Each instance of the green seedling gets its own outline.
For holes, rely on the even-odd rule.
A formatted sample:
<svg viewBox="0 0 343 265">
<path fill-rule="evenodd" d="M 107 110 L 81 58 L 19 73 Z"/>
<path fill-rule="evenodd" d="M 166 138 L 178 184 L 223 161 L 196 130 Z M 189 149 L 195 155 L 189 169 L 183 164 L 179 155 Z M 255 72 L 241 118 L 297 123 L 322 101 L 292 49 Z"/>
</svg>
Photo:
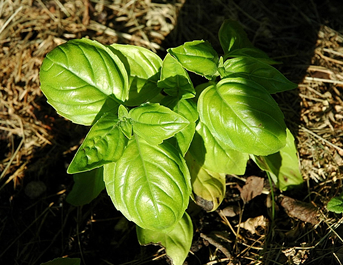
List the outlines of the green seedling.
<svg viewBox="0 0 343 265">
<path fill-rule="evenodd" d="M 167 254 L 175 265 L 181 265 L 187 256 L 192 242 L 193 229 L 191 220 L 186 211 L 190 197 L 207 211 L 214 211 L 221 204 L 226 192 L 225 174 L 244 174 L 248 159 L 252 158 L 261 169 L 268 171 L 277 186 L 282 190 L 302 183 L 293 137 L 286 127 L 282 113 L 272 94 L 293 89 L 297 86 L 288 80 L 270 64 L 276 63 L 263 52 L 253 46 L 238 23 L 226 20 L 219 31 L 219 38 L 224 54 L 219 56 L 208 41 L 198 40 L 185 43 L 178 47 L 169 49 L 163 61 L 154 53 L 142 47 L 115 44 L 107 46 L 88 39 L 71 40 L 57 47 L 46 56 L 40 70 L 41 88 L 50 103 L 59 114 L 77 124 L 92 126 L 69 166 L 68 173 L 74 174 L 75 185 L 67 199 L 71 204 L 78 205 L 89 203 L 105 188 L 115 207 L 129 220 L 137 224 L 138 239 L 141 244 L 158 243 L 164 246 Z M 188 71 L 204 77 L 204 83 L 194 87 Z"/>
</svg>

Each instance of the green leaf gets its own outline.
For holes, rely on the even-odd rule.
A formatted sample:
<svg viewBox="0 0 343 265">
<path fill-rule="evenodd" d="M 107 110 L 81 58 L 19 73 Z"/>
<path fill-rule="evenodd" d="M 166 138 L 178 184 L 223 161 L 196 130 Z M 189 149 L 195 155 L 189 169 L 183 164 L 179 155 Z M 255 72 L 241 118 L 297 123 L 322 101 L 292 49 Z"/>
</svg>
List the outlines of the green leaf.
<svg viewBox="0 0 343 265">
<path fill-rule="evenodd" d="M 258 61 L 269 64 L 278 64 L 280 63 L 269 58 L 269 56 L 264 52 L 259 49 L 255 48 L 256 47 L 252 47 L 250 48 L 245 48 L 237 49 L 230 51 L 227 55 L 226 53 L 225 59 L 232 57 L 236 58 L 239 57 L 251 57 L 258 60 Z"/>
<path fill-rule="evenodd" d="M 187 42 L 182 45 L 175 48 L 168 49 L 168 52 L 178 60 L 184 68 L 190 71 L 210 79 L 217 73 L 217 67 L 219 59 L 217 52 L 213 49 L 209 42 L 201 40 L 196 41 Z"/>
<path fill-rule="evenodd" d="M 73 177 L 75 182 L 71 191 L 68 195 L 66 199 L 67 202 L 75 206 L 81 206 L 89 203 L 98 196 L 105 187 L 105 184 L 103 180 L 103 166 L 89 171 L 76 174 L 75 173 Z"/>
<path fill-rule="evenodd" d="M 135 135 L 129 142 L 121 158 L 115 163 L 108 164 L 104 166 L 104 178 L 107 191 L 117 209 L 120 210 L 127 219 L 132 221 L 142 228 L 156 231 L 169 229 L 179 221 L 188 205 L 190 192 L 191 193 L 189 172 L 185 162 L 177 150 L 173 146 L 166 142 L 160 145 L 152 145 Z"/>
<path fill-rule="evenodd" d="M 120 105 L 118 111 L 118 117 L 120 121 L 119 126 L 123 134 L 129 139 L 131 139 L 132 133 L 132 125 L 129 117 L 129 113 L 127 109 L 122 105 Z"/>
<path fill-rule="evenodd" d="M 81 260 L 78 258 L 56 258 L 56 259 L 43 263 L 40 264 L 42 265 L 79 265 L 81 264 Z"/>
<path fill-rule="evenodd" d="M 182 265 L 187 257 L 188 254 L 191 247 L 193 236 L 193 227 L 191 219 L 187 213 L 185 212 L 182 218 L 175 226 L 172 230 L 168 232 L 160 231 L 154 231 L 141 228 L 137 226 L 137 235 L 140 245 L 159 244 L 163 246 L 166 250 L 166 254 L 171 260 L 173 265 Z"/>
<path fill-rule="evenodd" d="M 182 116 L 174 112 L 168 108 L 155 103 L 150 104 L 145 104 L 139 107 L 132 109 L 129 114 L 131 119 L 132 124 L 134 133 L 143 138 L 147 141 L 152 144 L 160 144 L 164 140 L 169 138 L 173 136 L 184 128 L 189 124 L 189 121 Z"/>
<path fill-rule="evenodd" d="M 193 200 L 200 206 L 205 210 L 209 212 L 217 209 L 221 203 L 225 196 L 226 189 L 225 174 L 223 173 L 212 172 L 203 168 L 195 159 L 189 151 L 185 157 L 188 167 L 190 171 L 191 179 L 193 194 Z"/>
<path fill-rule="evenodd" d="M 299 167 L 299 162 L 296 148 L 293 135 L 287 128 L 287 133 L 286 146 L 276 153 L 264 157 L 262 156 L 252 156 L 252 158 L 259 167 L 263 170 L 269 172 L 273 180 L 277 186 L 281 191 L 285 191 L 294 187 L 301 185 L 304 181 L 301 173 Z"/>
<path fill-rule="evenodd" d="M 329 201 L 327 205 L 327 209 L 332 212 L 338 213 L 339 214 L 343 212 L 343 193 L 342 193 L 338 196 L 333 198 Z"/>
<path fill-rule="evenodd" d="M 160 73 L 162 62 L 161 58 L 156 54 L 152 52 L 145 48 L 137 46 L 116 44 L 112 44 L 110 47 L 113 49 L 114 53 L 116 53 L 124 64 L 126 68 L 129 77 L 129 81 L 130 87 L 129 96 L 128 100 L 123 103 L 127 106 L 137 106 L 148 101 L 158 95 L 161 90 L 162 89 L 157 86 L 157 82 L 160 77 Z"/>
<path fill-rule="evenodd" d="M 246 169 L 246 165 L 249 158 L 249 155 L 232 149 L 219 143 L 219 141 L 214 137 L 206 126 L 201 122 L 199 122 L 196 128 L 196 131 L 189 151 L 192 155 L 203 168 L 208 170 L 214 172 L 229 174 L 234 174 L 243 175 Z"/>
<path fill-rule="evenodd" d="M 177 60 L 169 54 L 167 54 L 163 62 L 160 81 L 158 81 L 158 87 L 164 88 L 164 92 L 169 95 L 174 97 L 187 99 L 195 97 L 195 91 L 191 80 L 187 72 Z"/>
<path fill-rule="evenodd" d="M 198 118 L 198 114 L 195 103 L 191 101 L 183 99 L 179 101 L 178 101 L 173 110 L 177 113 L 181 115 L 189 121 L 189 124 L 179 132 L 175 135 L 180 149 L 183 156 L 185 155 L 191 144 L 195 131 L 195 122 L 196 122 Z"/>
<path fill-rule="evenodd" d="M 97 42 L 86 39 L 76 40 L 69 41 L 57 47 L 46 56 L 41 67 L 40 72 L 41 89 L 47 98 L 49 103 L 56 109 L 59 114 L 79 124 L 90 125 L 105 112 L 116 112 L 119 102 L 126 99 L 128 95 L 128 78 L 127 73 L 123 64 L 117 56 L 107 47 Z"/>
<path fill-rule="evenodd" d="M 219 37 L 220 43 L 225 54 L 226 54 L 230 51 L 243 48 L 252 48 L 253 46 L 242 27 L 238 22 L 230 20 L 225 20 L 221 26 L 220 30 L 219 31 Z"/>
<path fill-rule="evenodd" d="M 101 166 L 107 163 L 114 162 L 120 158 L 127 144 L 127 139 L 122 132 L 119 126 L 120 120 L 111 115 L 104 115 L 93 125 L 82 144 L 76 153 L 67 171 L 70 174 L 87 171 Z"/>
<path fill-rule="evenodd" d="M 198 110 L 200 119 L 208 128 L 212 134 L 220 143 L 240 152 L 245 153 L 259 155 L 268 155 L 276 152 L 285 146 L 286 140 L 286 128 L 283 115 L 280 109 L 275 101 L 263 87 L 253 81 L 241 78 L 227 78 L 222 80 L 215 86 L 210 86 L 201 93 L 198 102 Z"/>
<path fill-rule="evenodd" d="M 249 57 L 239 57 L 225 61 L 224 65 L 225 71 L 225 75 L 221 78 L 230 77 L 241 77 L 252 80 L 264 87 L 270 94 L 276 93 L 293 89 L 298 86 L 287 79 L 287 78 L 276 69 L 270 65 L 262 62 L 257 59 Z"/>
</svg>

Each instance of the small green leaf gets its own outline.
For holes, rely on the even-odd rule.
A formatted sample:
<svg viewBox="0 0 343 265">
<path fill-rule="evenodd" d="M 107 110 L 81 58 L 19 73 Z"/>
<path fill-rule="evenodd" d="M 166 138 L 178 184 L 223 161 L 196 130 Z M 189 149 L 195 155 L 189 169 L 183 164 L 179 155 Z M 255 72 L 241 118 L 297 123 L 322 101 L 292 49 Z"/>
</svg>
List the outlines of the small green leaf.
<svg viewBox="0 0 343 265">
<path fill-rule="evenodd" d="M 120 158 L 127 143 L 127 138 L 123 134 L 119 126 L 120 121 L 111 115 L 104 115 L 93 125 L 82 144 L 79 148 L 68 168 L 67 172 L 70 174 L 87 171 L 101 166 L 107 163 L 114 162 Z"/>
<path fill-rule="evenodd" d="M 220 144 L 226 145 L 242 153 L 261 155 L 268 155 L 276 152 L 285 146 L 286 140 L 286 126 L 284 122 L 283 114 L 275 101 L 267 91 L 261 86 L 253 81 L 242 78 L 227 78 L 220 81 L 217 85 L 210 86 L 201 93 L 198 102 L 198 110 L 200 119 L 207 127 Z"/>
<path fill-rule="evenodd" d="M 184 68 L 190 71 L 210 79 L 217 73 L 217 69 L 219 58 L 217 53 L 212 47 L 209 42 L 201 40 L 197 41 L 187 42 L 182 45 L 175 48 L 168 49 L 168 52 L 178 60 Z"/>
<path fill-rule="evenodd" d="M 179 132 L 175 135 L 180 149 L 183 157 L 189 148 L 193 138 L 195 131 L 195 122 L 196 122 L 198 118 L 198 114 L 195 103 L 191 101 L 183 99 L 179 101 L 178 101 L 173 110 L 177 113 L 181 115 L 189 121 L 189 124 Z"/>
<path fill-rule="evenodd" d="M 137 46 L 116 44 L 112 44 L 111 47 L 114 53 L 118 55 L 118 56 L 124 64 L 126 68 L 129 78 L 129 86 L 130 88 L 128 100 L 123 103 L 127 106 L 137 106 L 148 101 L 158 95 L 161 90 L 162 89 L 157 86 L 157 82 L 160 77 L 160 73 L 162 62 L 161 58 L 156 54 L 152 52 L 145 48 Z"/>
<path fill-rule="evenodd" d="M 122 105 L 120 105 L 118 111 L 118 117 L 120 121 L 119 126 L 123 134 L 129 139 L 131 139 L 132 133 L 132 125 L 129 117 L 129 113 L 127 109 Z"/>
<path fill-rule="evenodd" d="M 188 254 L 191 247 L 193 236 L 193 227 L 191 219 L 187 213 L 185 212 L 182 218 L 175 226 L 172 230 L 168 232 L 160 231 L 154 231 L 141 228 L 137 226 L 137 235 L 140 245 L 159 244 L 163 246 L 166 250 L 166 254 L 171 260 L 173 265 L 182 265 L 187 257 Z"/>
<path fill-rule="evenodd" d="M 221 203 L 225 196 L 226 188 L 225 178 L 225 174 L 223 173 L 212 172 L 203 168 L 195 159 L 189 151 L 185 157 L 188 167 L 190 171 L 192 185 L 193 195 L 193 200 L 200 206 L 205 210 L 209 212 L 217 209 Z"/>
<path fill-rule="evenodd" d="M 221 26 L 220 30 L 219 31 L 219 37 L 220 43 L 225 54 L 226 54 L 230 51 L 243 48 L 252 48 L 253 46 L 242 27 L 238 22 L 230 20 L 225 20 Z"/>
<path fill-rule="evenodd" d="M 90 171 L 74 174 L 73 178 L 75 182 L 71 191 L 68 195 L 66 199 L 67 202 L 75 206 L 81 206 L 89 203 L 98 196 L 105 187 L 105 184 L 103 180 L 103 167 L 99 167 Z"/>
<path fill-rule="evenodd" d="M 184 128 L 189 124 L 189 121 L 182 116 L 174 112 L 168 108 L 155 103 L 148 103 L 136 108 L 132 109 L 129 114 L 131 119 L 132 124 L 134 133 L 143 138 L 147 141 L 152 144 L 160 144 L 164 140 L 169 138 L 173 136 Z"/>
<path fill-rule="evenodd" d="M 249 57 L 239 57 L 225 61 L 224 65 L 225 71 L 225 75 L 221 78 L 230 77 L 241 77 L 252 80 L 264 87 L 270 94 L 276 93 L 293 89 L 298 86 L 287 79 L 287 78 L 276 69 L 270 65 L 262 62 L 257 59 Z"/>
<path fill-rule="evenodd" d="M 342 193 L 338 196 L 333 198 L 329 201 L 327 205 L 327 209 L 332 212 L 338 213 L 339 214 L 343 212 L 343 193 Z"/>
<path fill-rule="evenodd" d="M 42 265 L 79 265 L 81 264 L 81 260 L 78 258 L 56 258 L 56 259 L 43 263 L 40 264 Z"/>
<path fill-rule="evenodd" d="M 90 125 L 99 117 L 106 112 L 116 112 L 119 102 L 127 98 L 129 89 L 127 73 L 123 64 L 118 57 L 107 47 L 97 42 L 86 39 L 68 41 L 68 42 L 57 47 L 46 56 L 41 67 L 40 72 L 41 89 L 47 98 L 49 103 L 56 109 L 59 114 L 79 124 Z"/>
<path fill-rule="evenodd" d="M 246 169 L 246 165 L 249 158 L 249 155 L 232 149 L 224 145 L 220 144 L 218 140 L 214 137 L 206 126 L 201 122 L 199 122 L 196 128 L 196 131 L 189 151 L 192 155 L 203 168 L 208 170 L 214 172 L 229 174 L 234 174 L 243 175 Z"/>
<path fill-rule="evenodd" d="M 108 164 L 104 166 L 104 179 L 107 191 L 117 209 L 121 211 L 126 218 L 134 222 L 142 228 L 156 231 L 169 229 L 175 225 L 181 219 L 184 212 L 188 205 L 190 193 L 191 193 L 189 172 L 184 160 L 179 153 L 173 146 L 166 142 L 159 145 L 152 145 L 135 135 L 129 142 L 121 158 L 115 163 Z"/>
<path fill-rule="evenodd" d="M 255 162 L 261 169 L 269 172 L 273 180 L 277 186 L 281 191 L 285 191 L 293 187 L 301 185 L 304 181 L 301 173 L 299 167 L 299 162 L 296 148 L 293 135 L 287 128 L 286 146 L 276 153 L 264 157 L 262 156 L 252 156 L 252 158 Z"/>
<path fill-rule="evenodd" d="M 174 97 L 187 99 L 195 97 L 195 91 L 191 80 L 187 72 L 177 60 L 169 54 L 167 54 L 163 62 L 160 81 L 158 81 L 158 87 L 164 88 L 164 92 L 169 95 Z"/>
</svg>

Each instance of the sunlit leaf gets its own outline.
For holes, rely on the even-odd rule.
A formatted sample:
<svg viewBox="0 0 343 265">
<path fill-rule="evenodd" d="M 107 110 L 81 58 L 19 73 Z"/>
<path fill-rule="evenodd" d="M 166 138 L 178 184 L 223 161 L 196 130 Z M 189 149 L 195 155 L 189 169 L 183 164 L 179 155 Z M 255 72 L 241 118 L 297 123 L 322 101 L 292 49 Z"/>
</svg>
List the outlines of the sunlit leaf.
<svg viewBox="0 0 343 265">
<path fill-rule="evenodd" d="M 116 44 L 112 44 L 110 47 L 112 48 L 114 53 L 117 54 L 124 64 L 126 68 L 129 78 L 129 88 L 130 86 L 129 96 L 128 100 L 124 102 L 125 105 L 130 106 L 137 106 L 155 97 L 161 90 L 157 85 L 157 81 L 159 80 L 160 76 L 160 72 L 162 64 L 162 60 L 158 55 L 147 49 L 142 47 L 137 46 Z"/>
<path fill-rule="evenodd" d="M 203 76 L 210 79 L 217 73 L 217 68 L 219 57 L 217 53 L 210 44 L 206 41 L 201 40 L 197 41 L 187 42 L 182 45 L 175 48 L 168 49 L 168 52 L 178 60 L 184 68 L 190 71 Z"/>
<path fill-rule="evenodd" d="M 240 152 L 259 155 L 268 155 L 276 152 L 286 145 L 286 128 L 283 115 L 279 107 L 275 101 L 263 87 L 253 81 L 242 78 L 227 78 L 220 81 L 217 85 L 210 86 L 203 91 L 198 100 L 198 110 L 200 119 L 207 127 L 212 134 L 221 144 L 230 146 L 231 148 Z"/>
<path fill-rule="evenodd" d="M 159 145 L 152 145 L 135 135 L 129 142 L 121 158 L 115 163 L 108 164 L 104 166 L 104 178 L 107 191 L 117 209 L 121 211 L 127 219 L 133 221 L 142 228 L 156 231 L 169 229 L 179 221 L 188 205 L 189 197 L 191 192 L 189 172 L 184 160 L 173 146 L 166 142 Z"/>
<path fill-rule="evenodd" d="M 230 51 L 227 55 L 226 53 L 225 59 L 230 58 L 244 57 L 248 57 L 256 59 L 261 62 L 268 64 L 278 64 L 280 63 L 269 58 L 269 56 L 264 52 L 254 47 L 249 47 L 251 48 L 245 48 L 237 49 Z"/>
<path fill-rule="evenodd" d="M 114 162 L 120 158 L 127 143 L 127 139 L 122 132 L 119 126 L 120 121 L 112 115 L 104 115 L 93 125 L 82 144 L 79 148 L 67 170 L 69 174 L 86 171 L 99 167 L 107 163 Z"/>
<path fill-rule="evenodd" d="M 226 189 L 225 178 L 225 174 L 221 173 L 212 172 L 203 168 L 196 160 L 192 155 L 192 154 L 188 152 L 185 158 L 190 171 L 194 201 L 205 210 L 209 212 L 216 210 L 221 203 L 225 196 Z"/>
<path fill-rule="evenodd" d="M 197 126 L 193 141 L 189 150 L 192 155 L 203 168 L 214 172 L 230 174 L 237 174 L 241 175 L 245 173 L 246 165 L 249 158 L 249 155 L 232 149 L 219 143 L 217 139 L 213 136 L 206 126 L 200 121 Z"/>
<path fill-rule="evenodd" d="M 103 167 L 99 167 L 90 171 L 74 174 L 73 178 L 75 182 L 71 191 L 68 195 L 66 199 L 67 202 L 75 206 L 81 206 L 89 203 L 98 196 L 105 187 L 105 184 L 103 180 Z"/>
<path fill-rule="evenodd" d="M 343 193 L 342 193 L 338 196 L 333 198 L 329 201 L 327 205 L 327 209 L 332 212 L 338 213 L 339 214 L 343 212 Z"/>
<path fill-rule="evenodd" d="M 187 72 L 177 60 L 169 54 L 167 54 L 163 62 L 160 81 L 158 82 L 158 86 L 164 89 L 164 92 L 169 95 L 174 97 L 187 99 L 195 97 L 195 91 L 191 80 Z"/>
<path fill-rule="evenodd" d="M 169 138 L 173 136 L 184 128 L 189 124 L 189 121 L 185 118 L 166 107 L 155 103 L 154 104 L 145 104 L 139 107 L 132 109 L 129 114 L 131 119 L 132 124 L 134 133 L 143 138 L 147 141 L 152 144 L 160 144 L 164 140 Z"/>
<path fill-rule="evenodd" d="M 163 246 L 166 250 L 166 254 L 171 260 L 173 265 L 182 265 L 187 257 L 188 254 L 191 247 L 193 236 L 193 227 L 191 219 L 187 213 L 185 212 L 182 218 L 175 226 L 172 230 L 167 232 L 161 231 L 154 231 L 141 228 L 137 226 L 137 234 L 140 245 L 159 244 Z"/>
<path fill-rule="evenodd" d="M 68 42 L 57 47 L 46 56 L 41 67 L 40 72 L 41 89 L 47 98 L 49 103 L 56 109 L 59 114 L 79 124 L 90 125 L 105 112 L 116 112 L 118 107 L 118 102 L 125 100 L 127 98 L 129 89 L 127 72 L 121 60 L 107 47 L 97 42 L 86 39 L 75 39 Z"/>
<path fill-rule="evenodd" d="M 189 148 L 193 138 L 195 131 L 195 122 L 196 122 L 198 118 L 198 114 L 196 106 L 194 102 L 183 99 L 182 99 L 175 105 L 174 110 L 177 113 L 181 115 L 189 121 L 189 124 L 179 132 L 176 135 L 177 142 L 183 156 L 184 156 L 187 151 Z"/>
</svg>

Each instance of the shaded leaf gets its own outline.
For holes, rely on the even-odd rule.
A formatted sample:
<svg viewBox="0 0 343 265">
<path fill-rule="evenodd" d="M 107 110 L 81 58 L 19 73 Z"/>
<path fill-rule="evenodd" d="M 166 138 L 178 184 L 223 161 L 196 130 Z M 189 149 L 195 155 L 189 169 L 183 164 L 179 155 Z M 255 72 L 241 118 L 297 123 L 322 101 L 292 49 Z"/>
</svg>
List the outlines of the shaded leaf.
<svg viewBox="0 0 343 265">
<path fill-rule="evenodd" d="M 79 265 L 81 264 L 81 260 L 78 258 L 56 258 L 56 259 L 43 263 L 40 264 L 42 265 Z"/>
<path fill-rule="evenodd" d="M 128 78 L 127 73 L 123 64 L 117 56 L 107 47 L 97 42 L 86 39 L 75 39 L 68 42 L 57 47 L 48 54 L 44 60 L 40 70 L 41 90 L 47 98 L 49 103 L 56 109 L 59 114 L 79 124 L 90 125 L 99 117 L 106 112 L 116 112 L 120 101 L 126 100 L 128 93 Z"/>
<path fill-rule="evenodd" d="M 122 105 L 120 105 L 118 111 L 118 117 L 120 121 L 119 125 L 122 132 L 128 139 L 131 139 L 132 133 L 132 125 L 129 117 L 129 113 L 126 108 Z"/>
<path fill-rule="evenodd" d="M 75 182 L 71 191 L 68 195 L 66 199 L 67 202 L 75 206 L 81 206 L 89 203 L 98 196 L 105 187 L 105 184 L 103 180 L 103 167 L 99 167 L 101 168 L 94 169 L 90 171 L 74 174 L 73 178 Z"/>
<path fill-rule="evenodd" d="M 221 78 L 230 77 L 230 78 L 237 77 L 241 77 L 252 80 L 264 87 L 270 94 L 276 93 L 293 89 L 298 85 L 290 81 L 282 74 L 276 69 L 270 65 L 259 60 L 254 58 L 246 57 L 239 57 L 224 61 L 225 75 Z"/>
<path fill-rule="evenodd" d="M 217 73 L 217 68 L 219 57 L 217 53 L 207 41 L 197 40 L 198 41 L 187 42 L 182 45 L 175 48 L 168 49 L 168 52 L 178 60 L 184 68 L 190 71 L 210 79 Z"/>
<path fill-rule="evenodd" d="M 153 243 L 163 245 L 161 246 L 165 247 L 167 256 L 171 259 L 173 265 L 182 265 L 187 257 L 188 254 L 191 247 L 193 236 L 193 227 L 191 219 L 187 213 L 185 212 L 182 218 L 174 227 L 171 231 L 166 232 L 162 231 L 154 231 L 141 228 L 137 226 L 137 232 L 138 240 L 141 245 L 145 245 Z"/>
<path fill-rule="evenodd" d="M 271 177 L 277 186 L 280 190 L 284 191 L 290 188 L 300 185 L 304 182 L 299 166 L 299 162 L 296 148 L 293 135 L 287 128 L 286 146 L 276 153 L 264 157 L 262 156 L 251 156 L 255 162 L 261 169 L 269 172 Z"/>
<path fill-rule="evenodd" d="M 115 163 L 108 164 L 104 166 L 104 178 L 107 191 L 117 209 L 121 211 L 126 218 L 134 222 L 142 228 L 156 231 L 169 229 L 179 221 L 188 205 L 189 197 L 191 192 L 189 172 L 184 160 L 173 146 L 166 142 L 159 145 L 152 145 L 135 135 L 129 142 L 121 158 Z"/>
<path fill-rule="evenodd" d="M 106 115 L 102 117 L 93 125 L 82 144 L 76 153 L 67 171 L 70 174 L 87 171 L 101 166 L 107 163 L 114 162 L 120 158 L 127 143 L 127 139 L 122 132 L 119 126 L 120 120 L 111 115 Z"/>
<path fill-rule="evenodd" d="M 254 47 L 249 47 L 251 48 L 243 48 L 230 51 L 225 57 L 225 59 L 235 57 L 233 58 L 242 57 L 251 57 L 258 60 L 259 61 L 268 64 L 279 64 L 279 62 L 277 62 L 269 58 L 269 56 L 264 52 L 259 49 Z"/>
<path fill-rule="evenodd" d="M 230 51 L 243 48 L 252 48 L 253 46 L 249 39 L 248 39 L 247 35 L 242 27 L 238 22 L 230 20 L 225 20 L 221 26 L 220 30 L 219 31 L 219 37 L 220 43 L 224 52 L 224 54 L 226 54 Z"/>
<path fill-rule="evenodd" d="M 195 202 L 205 210 L 209 212 L 216 210 L 221 203 L 225 196 L 226 189 L 225 178 L 225 174 L 218 173 L 207 170 L 202 167 L 194 158 L 191 153 L 188 152 L 185 157 L 188 167 L 190 172 L 193 192 L 193 198 Z"/>
<path fill-rule="evenodd" d="M 284 120 L 283 114 L 275 101 L 263 87 L 253 81 L 242 78 L 227 78 L 222 80 L 215 86 L 210 86 L 203 91 L 198 100 L 198 110 L 200 119 L 207 127 L 212 134 L 224 147 L 228 146 L 232 149 L 245 153 L 260 155 L 268 155 L 276 152 L 285 146 L 286 140 L 286 126 Z"/>
<path fill-rule="evenodd" d="M 246 165 L 250 155 L 239 152 L 228 147 L 224 147 L 211 133 L 206 126 L 201 122 L 199 122 L 196 128 L 196 130 L 190 149 L 192 155 L 203 168 L 214 172 L 230 174 L 237 174 L 241 175 L 245 173 Z"/>
<path fill-rule="evenodd" d="M 169 54 L 167 54 L 163 62 L 161 74 L 160 81 L 158 81 L 158 87 L 163 88 L 165 93 L 173 97 L 182 98 L 187 99 L 195 97 L 195 91 L 191 80 L 187 72 L 177 60 Z"/>
<path fill-rule="evenodd" d="M 143 138 L 147 141 L 152 144 L 160 144 L 164 140 L 169 138 L 173 136 L 184 128 L 189 124 L 189 121 L 182 116 L 174 112 L 168 108 L 160 105 L 156 103 L 149 103 L 133 109 L 129 113 L 133 127 L 134 133 Z"/>
<path fill-rule="evenodd" d="M 128 106 L 137 106 L 148 101 L 158 95 L 161 90 L 157 85 L 157 81 L 159 80 L 160 76 L 160 72 L 162 64 L 162 60 L 158 55 L 147 49 L 142 47 L 129 45 L 113 44 L 109 47 L 111 47 L 114 53 L 118 55 L 121 60 L 124 64 L 128 74 L 129 80 L 129 94 L 128 99 L 123 103 Z"/>
</svg>

